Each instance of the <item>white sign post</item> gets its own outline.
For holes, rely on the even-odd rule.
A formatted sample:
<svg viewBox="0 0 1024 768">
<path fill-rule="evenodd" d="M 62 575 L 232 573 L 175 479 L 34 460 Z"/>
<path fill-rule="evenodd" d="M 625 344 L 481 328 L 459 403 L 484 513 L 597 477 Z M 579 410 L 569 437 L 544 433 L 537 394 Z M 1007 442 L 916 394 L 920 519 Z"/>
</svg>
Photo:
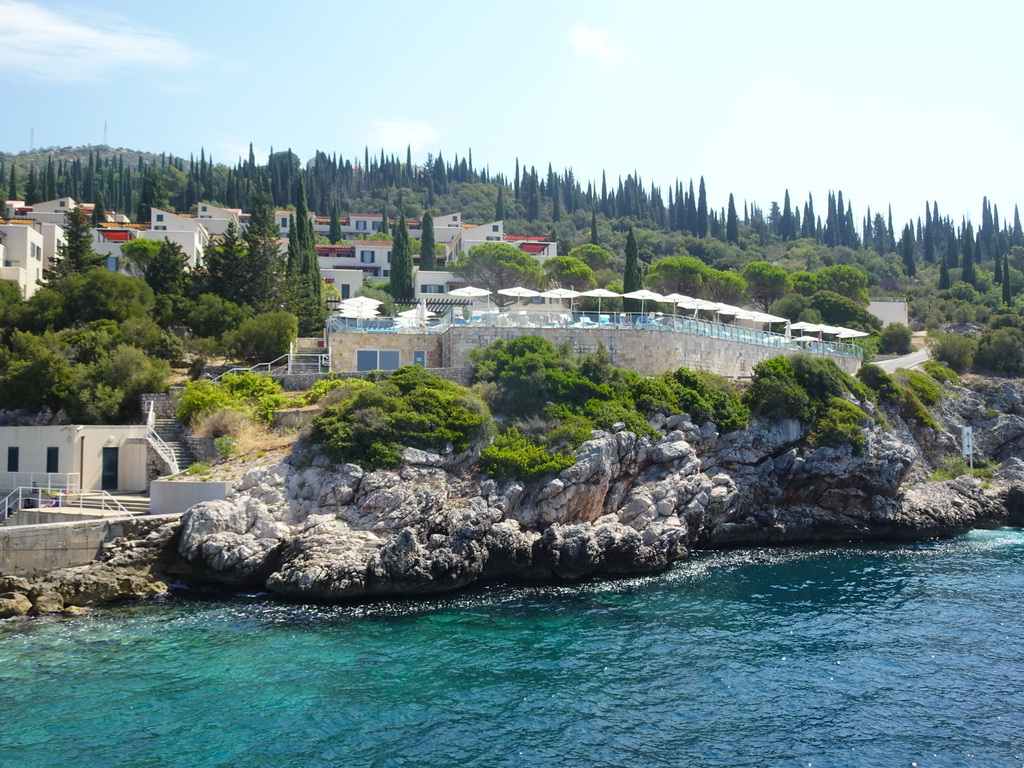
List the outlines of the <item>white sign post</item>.
<svg viewBox="0 0 1024 768">
<path fill-rule="evenodd" d="M 964 426 L 962 429 L 962 437 L 963 455 L 969 458 L 971 474 L 973 478 L 973 431 L 971 426 Z"/>
</svg>

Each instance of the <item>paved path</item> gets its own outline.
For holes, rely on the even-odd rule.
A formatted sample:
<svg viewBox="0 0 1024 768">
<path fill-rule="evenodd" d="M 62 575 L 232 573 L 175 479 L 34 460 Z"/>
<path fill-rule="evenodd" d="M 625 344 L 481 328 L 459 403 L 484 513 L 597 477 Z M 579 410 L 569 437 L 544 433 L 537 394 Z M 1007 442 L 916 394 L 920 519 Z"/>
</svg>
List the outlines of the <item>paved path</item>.
<svg viewBox="0 0 1024 768">
<path fill-rule="evenodd" d="M 924 362 L 931 359 L 929 349 L 923 349 L 906 355 L 875 363 L 887 373 L 892 373 L 898 369 L 903 368 L 909 369 L 919 367 Z"/>
</svg>

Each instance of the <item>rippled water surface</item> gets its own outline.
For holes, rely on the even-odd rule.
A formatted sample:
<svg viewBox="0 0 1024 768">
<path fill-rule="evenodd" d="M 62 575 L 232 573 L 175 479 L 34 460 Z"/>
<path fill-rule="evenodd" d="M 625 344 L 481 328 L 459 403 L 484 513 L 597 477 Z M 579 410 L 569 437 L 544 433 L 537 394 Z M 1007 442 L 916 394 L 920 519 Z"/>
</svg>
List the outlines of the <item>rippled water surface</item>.
<svg viewBox="0 0 1024 768">
<path fill-rule="evenodd" d="M 552 588 L 490 587 L 443 598 L 339 607 L 282 604 L 259 598 L 225 600 L 178 596 L 162 602 L 94 612 L 85 618 L 0 622 L 0 764 L 14 766 L 731 766 L 1024 766 L 1024 533 L 1005 529 L 923 544 L 736 551 L 703 554 L 661 576 Z"/>
</svg>

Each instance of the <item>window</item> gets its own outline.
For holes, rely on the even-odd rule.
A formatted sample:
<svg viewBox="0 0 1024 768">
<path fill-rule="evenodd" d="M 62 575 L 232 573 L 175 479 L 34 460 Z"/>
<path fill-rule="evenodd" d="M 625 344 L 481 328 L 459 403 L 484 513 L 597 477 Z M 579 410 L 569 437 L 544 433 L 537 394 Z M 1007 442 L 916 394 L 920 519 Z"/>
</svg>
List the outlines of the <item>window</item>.
<svg viewBox="0 0 1024 768">
<path fill-rule="evenodd" d="M 498 232 L 499 230 L 499 225 L 497 224 L 493 224 L 492 227 L 492 231 L 494 232 Z"/>
<path fill-rule="evenodd" d="M 288 218 L 286 217 L 282 217 L 281 220 L 281 228 L 283 229 L 287 229 L 288 227 Z"/>
<path fill-rule="evenodd" d="M 164 221 L 164 215 L 162 214 L 156 214 L 156 221 L 160 222 Z"/>
<path fill-rule="evenodd" d="M 360 251 L 360 261 L 363 263 L 375 263 L 374 252 L 369 250 Z"/>
<path fill-rule="evenodd" d="M 206 211 L 207 213 L 207 206 L 203 205 L 205 206 L 201 206 L 201 211 L 205 213 Z"/>
<path fill-rule="evenodd" d="M 341 285 L 341 298 L 344 300 L 350 298 L 350 285 L 346 283 Z"/>
<path fill-rule="evenodd" d="M 15 446 L 9 446 L 7 453 L 7 472 L 19 472 L 19 448 Z"/>
<path fill-rule="evenodd" d="M 65 200 L 61 200 L 59 204 L 60 207 L 66 207 L 66 202 Z"/>
<path fill-rule="evenodd" d="M 372 228 L 374 232 L 378 232 L 380 229 L 381 222 L 374 221 L 373 223 L 372 221 Z"/>
<path fill-rule="evenodd" d="M 444 284 L 425 284 L 420 287 L 421 293 L 428 294 L 444 294 Z"/>
<path fill-rule="evenodd" d="M 356 229 L 358 230 L 365 231 L 367 228 L 367 222 L 364 220 L 356 220 Z"/>
<path fill-rule="evenodd" d="M 393 253 L 389 250 L 386 255 L 387 262 L 390 263 L 391 261 L 391 253 Z"/>
<path fill-rule="evenodd" d="M 458 219 L 457 215 L 453 215 L 452 218 L 452 222 L 457 222 L 458 220 Z"/>
<path fill-rule="evenodd" d="M 400 352 L 395 350 L 357 350 L 357 371 L 387 370 L 396 370 L 400 365 Z"/>
<path fill-rule="evenodd" d="M 59 469 L 59 447 L 47 447 L 46 452 L 46 472 L 50 474 L 58 473 Z"/>
<path fill-rule="evenodd" d="M 390 275 L 390 271 L 386 269 L 384 269 L 382 275 L 384 277 L 389 277 Z"/>
<path fill-rule="evenodd" d="M 486 238 L 487 241 L 500 241 L 500 237 L 488 236 Z"/>
<path fill-rule="evenodd" d="M 426 355 L 424 350 L 418 350 L 413 352 L 413 364 L 426 368 Z"/>
</svg>

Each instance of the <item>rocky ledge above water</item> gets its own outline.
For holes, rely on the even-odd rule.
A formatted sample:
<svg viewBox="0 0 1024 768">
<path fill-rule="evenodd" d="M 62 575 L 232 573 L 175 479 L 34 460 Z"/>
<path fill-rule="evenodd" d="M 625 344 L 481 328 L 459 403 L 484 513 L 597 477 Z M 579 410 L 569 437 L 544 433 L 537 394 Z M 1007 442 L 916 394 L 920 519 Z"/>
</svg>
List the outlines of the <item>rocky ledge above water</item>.
<svg viewBox="0 0 1024 768">
<path fill-rule="evenodd" d="M 626 432 L 598 432 L 578 450 L 575 465 L 538 483 L 497 482 L 477 474 L 473 455 L 443 455 L 408 449 L 399 470 L 367 472 L 352 464 L 336 465 L 313 447 L 298 443 L 287 461 L 250 470 L 227 500 L 196 504 L 181 519 L 108 546 L 101 563 L 52 573 L 37 581 L 0 578 L 0 614 L 87 604 L 121 596 L 159 592 L 169 580 L 212 583 L 231 589 L 263 590 L 292 599 L 339 600 L 444 592 L 482 580 L 572 580 L 590 576 L 660 571 L 696 548 L 825 541 L 916 539 L 954 535 L 973 528 L 1024 524 L 1024 461 L 1005 457 L 1024 433 L 1024 415 L 1011 412 L 994 416 L 974 392 L 957 391 L 942 415 L 946 431 L 912 428 L 890 415 L 887 429 L 871 427 L 863 455 L 853 456 L 850 448 L 806 447 L 804 425 L 795 421 L 754 423 L 749 429 L 720 436 L 712 424 L 694 425 L 686 416 L 658 417 L 651 423 L 661 436 L 652 440 Z M 929 463 L 955 443 L 952 430 L 972 419 L 993 419 L 980 441 L 1006 460 L 989 483 L 963 477 L 945 482 L 927 481 Z M 28 596 L 31 606 L 8 593 Z"/>
</svg>

